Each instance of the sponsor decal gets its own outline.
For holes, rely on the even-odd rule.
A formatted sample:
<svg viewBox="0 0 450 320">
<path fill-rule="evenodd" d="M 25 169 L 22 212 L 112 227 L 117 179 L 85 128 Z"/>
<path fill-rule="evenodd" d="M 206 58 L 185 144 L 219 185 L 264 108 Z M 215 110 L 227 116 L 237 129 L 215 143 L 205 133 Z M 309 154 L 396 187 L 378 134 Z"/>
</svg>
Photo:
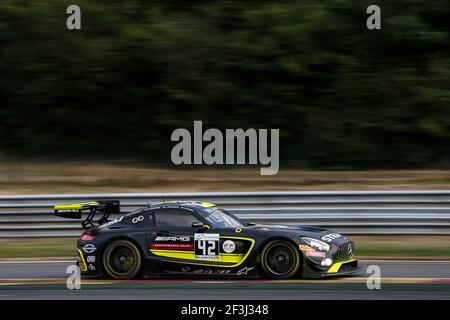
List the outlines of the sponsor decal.
<svg viewBox="0 0 450 320">
<path fill-rule="evenodd" d="M 80 211 L 77 209 L 61 209 L 56 211 L 59 213 L 77 213 Z"/>
<path fill-rule="evenodd" d="M 212 274 L 227 274 L 231 272 L 231 270 L 229 269 L 197 269 L 192 272 L 195 273 Z"/>
<path fill-rule="evenodd" d="M 87 256 L 86 259 L 87 262 L 90 263 L 95 263 L 96 261 L 96 257 L 94 256 Z"/>
<path fill-rule="evenodd" d="M 92 244 L 87 244 L 82 248 L 84 252 L 89 254 L 95 252 L 97 248 Z"/>
<path fill-rule="evenodd" d="M 221 274 L 225 273 L 229 273 L 232 271 L 228 269 L 220 269 L 215 271 L 218 273 L 222 273 Z"/>
<path fill-rule="evenodd" d="M 135 224 L 143 221 L 144 219 L 144 215 L 139 215 L 141 216 L 135 217 L 132 219 L 132 223 Z"/>
<path fill-rule="evenodd" d="M 341 235 L 337 233 L 330 233 L 332 234 L 328 234 L 322 237 L 321 239 L 327 242 L 331 242 L 333 240 L 341 237 Z"/>
<path fill-rule="evenodd" d="M 192 244 L 172 243 L 153 243 L 150 245 L 150 249 L 153 250 L 171 250 L 188 251 L 192 251 L 194 246 Z"/>
<path fill-rule="evenodd" d="M 96 269 L 94 265 L 93 264 L 89 264 L 88 268 L 90 272 L 91 271 L 96 271 Z"/>
<path fill-rule="evenodd" d="M 222 248 L 225 253 L 231 253 L 235 251 L 236 247 L 235 243 L 231 240 L 227 240 L 222 244 Z"/>
<path fill-rule="evenodd" d="M 197 234 L 197 232 L 194 236 L 194 247 L 195 259 L 204 260 L 215 260 L 219 259 L 219 242 L 220 234 L 202 234 L 204 233 Z"/>
<path fill-rule="evenodd" d="M 326 256 L 325 252 L 321 252 L 313 250 L 307 250 L 306 252 L 306 256 L 311 257 L 316 257 L 325 258 Z"/>
<path fill-rule="evenodd" d="M 218 210 L 216 207 L 207 207 L 209 208 L 205 208 L 204 210 L 209 213 L 212 213 Z"/>
<path fill-rule="evenodd" d="M 249 271 L 253 270 L 254 268 L 255 267 L 250 267 L 250 268 L 246 266 L 247 267 L 245 267 L 237 272 L 237 275 L 247 275 Z"/>
<path fill-rule="evenodd" d="M 170 242 L 168 241 L 175 242 L 180 241 L 185 242 L 189 242 L 191 241 L 191 237 L 189 236 L 163 236 L 165 237 L 160 236 L 156 238 L 155 241 L 165 241 Z"/>
<path fill-rule="evenodd" d="M 111 225 L 115 224 L 122 221 L 123 220 L 123 216 L 120 217 L 104 224 L 98 227 L 100 228 L 104 228 Z"/>
</svg>

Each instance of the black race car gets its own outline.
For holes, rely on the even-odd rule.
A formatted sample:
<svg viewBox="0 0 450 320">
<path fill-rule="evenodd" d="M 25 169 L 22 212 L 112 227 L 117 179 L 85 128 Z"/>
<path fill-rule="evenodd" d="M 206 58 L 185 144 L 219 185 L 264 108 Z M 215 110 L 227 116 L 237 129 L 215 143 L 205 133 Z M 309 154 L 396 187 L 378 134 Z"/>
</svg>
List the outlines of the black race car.
<svg viewBox="0 0 450 320">
<path fill-rule="evenodd" d="M 247 278 L 266 277 L 274 279 L 287 279 L 300 276 L 310 278 L 316 278 L 350 274 L 358 270 L 358 262 L 354 257 L 354 243 L 342 235 L 325 229 L 307 226 L 290 226 L 262 225 L 243 222 L 235 216 L 211 203 L 182 201 L 153 204 L 109 221 L 110 214 L 120 214 L 120 201 L 95 201 L 75 204 L 55 206 L 55 214 L 60 217 L 81 219 L 84 211 L 87 215 L 82 224 L 85 229 L 77 243 L 79 266 L 84 276 L 108 276 L 115 279 L 130 279 L 139 277 L 186 276 L 213 276 Z M 97 213 L 102 214 L 96 227 L 92 221 Z"/>
</svg>

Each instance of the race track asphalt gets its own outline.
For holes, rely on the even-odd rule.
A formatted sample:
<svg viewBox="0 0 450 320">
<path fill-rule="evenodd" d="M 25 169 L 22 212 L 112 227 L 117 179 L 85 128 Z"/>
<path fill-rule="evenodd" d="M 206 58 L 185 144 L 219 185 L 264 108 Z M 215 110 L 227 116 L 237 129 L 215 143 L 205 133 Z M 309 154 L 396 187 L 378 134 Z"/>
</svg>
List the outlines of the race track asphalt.
<svg viewBox="0 0 450 320">
<path fill-rule="evenodd" d="M 450 261 L 406 261 L 364 260 L 359 262 L 362 268 L 360 273 L 355 276 L 316 280 L 292 280 L 280 281 L 258 280 L 226 280 L 210 279 L 188 280 L 149 280 L 127 281 L 93 280 L 82 280 L 81 290 L 68 290 L 66 284 L 68 266 L 75 263 L 71 261 L 0 261 L 0 299 L 160 299 L 223 300 L 282 299 L 280 300 L 335 299 L 442 299 L 450 300 Z M 370 275 L 366 271 L 369 265 L 378 265 L 381 271 L 381 290 L 368 290 L 367 280 Z"/>
</svg>

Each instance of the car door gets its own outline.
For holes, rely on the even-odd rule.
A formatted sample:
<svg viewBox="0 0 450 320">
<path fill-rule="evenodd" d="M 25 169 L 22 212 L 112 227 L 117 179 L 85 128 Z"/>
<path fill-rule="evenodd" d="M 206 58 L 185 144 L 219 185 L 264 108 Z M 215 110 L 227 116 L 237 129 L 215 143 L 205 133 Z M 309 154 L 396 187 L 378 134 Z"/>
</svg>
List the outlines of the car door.
<svg viewBox="0 0 450 320">
<path fill-rule="evenodd" d="M 151 253 L 156 256 L 165 258 L 169 261 L 191 261 L 195 260 L 195 250 L 194 235 L 203 232 L 201 228 L 192 226 L 194 222 L 201 222 L 200 217 L 194 212 L 185 209 L 177 208 L 162 208 L 153 211 L 155 225 L 155 229 L 147 234 L 148 246 Z"/>
</svg>

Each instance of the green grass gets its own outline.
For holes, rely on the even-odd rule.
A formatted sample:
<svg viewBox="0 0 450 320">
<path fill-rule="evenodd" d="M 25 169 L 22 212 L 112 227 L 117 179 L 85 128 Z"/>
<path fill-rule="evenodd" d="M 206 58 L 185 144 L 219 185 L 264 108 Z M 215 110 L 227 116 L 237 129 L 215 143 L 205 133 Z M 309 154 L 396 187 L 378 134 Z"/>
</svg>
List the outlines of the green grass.
<svg viewBox="0 0 450 320">
<path fill-rule="evenodd" d="M 422 241 L 417 239 L 411 240 L 412 244 L 405 246 L 405 240 L 399 241 L 394 241 L 390 244 L 382 243 L 374 243 L 377 237 L 368 238 L 367 236 L 361 239 L 354 239 L 357 246 L 357 256 L 379 258 L 408 258 L 406 257 L 437 259 L 450 259 L 450 246 L 442 239 L 437 238 L 433 242 L 428 238 L 424 237 Z M 46 239 L 0 239 L 0 258 L 28 258 L 51 257 L 74 257 L 76 248 L 76 238 L 50 238 Z"/>
<path fill-rule="evenodd" d="M 76 239 L 72 238 L 51 238 L 47 239 L 0 239 L 0 258 L 23 258 L 46 257 L 71 257 L 75 255 L 76 245 Z"/>
<path fill-rule="evenodd" d="M 161 192 L 163 187 L 165 192 L 238 191 L 248 191 L 351 190 L 390 190 L 413 189 L 441 189 L 446 190 L 450 188 L 450 170 L 383 170 L 343 171 L 337 170 L 319 171 L 291 168 L 284 168 L 275 176 L 260 176 L 258 168 L 253 167 L 237 168 L 209 168 L 195 169 L 159 167 L 150 167 L 134 165 L 115 165 L 98 162 L 25 163 L 0 161 L 0 194 L 86 193 L 133 192 Z"/>
<path fill-rule="evenodd" d="M 436 246 L 432 247 L 416 246 L 394 246 L 386 247 L 388 246 L 367 245 L 361 244 L 363 245 L 358 245 L 357 251 L 357 255 L 367 257 L 403 257 L 444 258 L 450 258 L 450 247 L 446 246 Z"/>
</svg>

